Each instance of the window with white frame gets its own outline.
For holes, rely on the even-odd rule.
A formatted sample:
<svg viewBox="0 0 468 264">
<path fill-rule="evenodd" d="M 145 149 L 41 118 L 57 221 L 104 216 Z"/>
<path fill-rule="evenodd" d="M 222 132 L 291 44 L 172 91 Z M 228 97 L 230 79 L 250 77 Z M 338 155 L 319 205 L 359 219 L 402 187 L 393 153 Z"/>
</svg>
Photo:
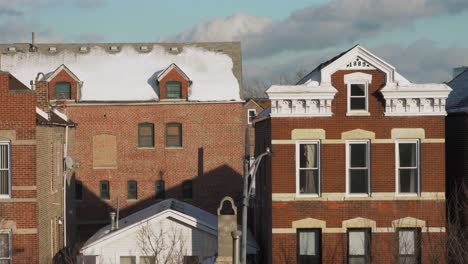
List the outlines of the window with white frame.
<svg viewBox="0 0 468 264">
<path fill-rule="evenodd" d="M 320 145 L 319 141 L 300 141 L 296 143 L 296 195 L 305 195 L 318 196 L 320 192 Z"/>
<path fill-rule="evenodd" d="M 368 140 L 364 141 L 346 141 L 346 173 L 347 193 L 351 195 L 366 195 L 366 196 L 370 194 L 370 144 Z"/>
<path fill-rule="evenodd" d="M 370 233 L 371 235 L 370 229 L 363 229 L 358 228 L 354 229 L 348 229 L 348 263 L 353 264 L 365 264 L 370 263 Z"/>
<path fill-rule="evenodd" d="M 360 83 L 348 83 L 348 112 L 352 113 L 355 112 L 368 112 L 368 86 L 367 82 L 364 82 Z"/>
<path fill-rule="evenodd" d="M 0 198 L 9 198 L 10 196 L 11 184 L 11 155 L 10 150 L 11 152 L 10 143 L 8 142 L 0 142 Z"/>
<path fill-rule="evenodd" d="M 11 233 L 10 231 L 6 231 L 0 230 L 0 263 L 3 264 L 10 264 L 12 256 L 11 257 L 12 252 L 11 247 Z"/>
<path fill-rule="evenodd" d="M 247 115 L 248 120 L 248 124 L 251 124 L 256 115 L 256 109 L 248 109 L 248 117 Z"/>
<path fill-rule="evenodd" d="M 398 230 L 398 263 L 403 264 L 420 264 L 420 241 L 419 237 L 420 232 L 418 228 L 404 228 Z"/>
<path fill-rule="evenodd" d="M 396 173 L 397 175 L 396 180 L 397 186 L 396 186 L 398 194 L 410 194 L 415 195 L 419 194 L 420 190 L 420 176 L 419 161 L 419 140 L 396 140 Z"/>
</svg>

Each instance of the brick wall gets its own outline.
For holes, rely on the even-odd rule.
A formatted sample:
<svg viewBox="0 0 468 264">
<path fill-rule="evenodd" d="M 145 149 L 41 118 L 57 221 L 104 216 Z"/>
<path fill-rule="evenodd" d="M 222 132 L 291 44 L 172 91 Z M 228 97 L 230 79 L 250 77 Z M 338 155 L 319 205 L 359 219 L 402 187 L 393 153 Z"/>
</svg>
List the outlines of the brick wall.
<svg viewBox="0 0 468 264">
<path fill-rule="evenodd" d="M 61 70 L 53 79 L 48 82 L 48 92 L 49 100 L 56 100 L 55 95 L 55 85 L 60 82 L 66 82 L 70 83 L 71 89 L 70 100 L 76 100 L 78 95 L 78 85 L 77 81 L 64 70 Z"/>
<path fill-rule="evenodd" d="M 36 205 L 36 154 L 35 131 L 36 116 L 35 112 L 36 100 L 35 93 L 23 85 L 8 73 L 0 73 L 0 140 L 11 142 L 11 165 L 12 191 L 11 198 L 5 199 L 0 199 L 0 229 L 12 231 L 13 235 L 12 240 L 13 263 L 17 264 L 22 263 L 26 264 L 38 262 L 38 245 L 37 228 Z"/>
<path fill-rule="evenodd" d="M 76 171 L 76 179 L 83 182 L 83 201 L 77 201 L 77 218 L 80 225 L 79 230 L 82 241 L 95 231 L 96 227 L 108 223 L 109 212 L 115 210 L 119 199 L 122 217 L 155 203 L 155 180 L 165 180 L 166 198 L 182 198 L 182 181 L 193 179 L 193 200 L 187 201 L 214 214 L 221 199 L 227 195 L 239 200 L 242 187 L 242 162 L 244 155 L 244 130 L 243 109 L 241 103 L 212 104 L 208 103 L 177 103 L 179 104 L 105 105 L 79 105 L 67 107 L 68 117 L 77 123 L 75 144 L 76 148 L 76 162 L 80 164 Z M 116 136 L 117 164 L 114 169 L 99 169 L 93 167 L 93 137 L 103 134 Z M 181 148 L 165 148 L 165 123 L 177 122 L 182 124 L 183 144 Z M 154 123 L 155 137 L 155 146 L 151 148 L 138 148 L 138 124 L 145 122 Z M 138 185 L 138 200 L 127 200 L 127 180 L 136 180 Z M 110 200 L 100 200 L 99 195 L 99 183 L 102 179 L 110 182 Z M 85 226 L 97 225 L 91 229 Z"/>
</svg>

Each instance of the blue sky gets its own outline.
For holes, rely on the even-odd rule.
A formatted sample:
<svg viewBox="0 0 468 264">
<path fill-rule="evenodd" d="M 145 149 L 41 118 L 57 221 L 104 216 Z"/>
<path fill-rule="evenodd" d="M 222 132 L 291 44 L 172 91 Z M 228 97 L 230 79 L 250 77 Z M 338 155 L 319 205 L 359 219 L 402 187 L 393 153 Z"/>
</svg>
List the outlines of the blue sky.
<svg viewBox="0 0 468 264">
<path fill-rule="evenodd" d="M 292 77 L 295 73 L 308 71 L 324 60 L 357 43 L 362 44 L 392 64 L 409 79 L 419 82 L 438 82 L 450 80 L 452 67 L 468 64 L 468 36 L 466 29 L 468 22 L 468 0 L 320 0 L 312 1 L 296 0 L 292 1 L 260 0 L 192 0 L 168 1 L 132 0 L 0 0 L 0 42 L 25 42 L 30 40 L 30 32 L 35 31 L 39 42 L 138 42 L 171 41 L 242 41 L 244 64 L 244 79 L 249 82 L 268 84 Z"/>
</svg>

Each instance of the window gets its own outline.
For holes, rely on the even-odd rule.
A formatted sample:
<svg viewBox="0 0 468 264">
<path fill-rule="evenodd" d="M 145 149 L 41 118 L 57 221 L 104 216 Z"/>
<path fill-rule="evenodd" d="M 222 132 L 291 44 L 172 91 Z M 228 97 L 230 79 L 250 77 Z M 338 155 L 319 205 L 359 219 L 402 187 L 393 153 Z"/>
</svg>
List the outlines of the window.
<svg viewBox="0 0 468 264">
<path fill-rule="evenodd" d="M 152 264 L 157 263 L 154 256 L 140 256 L 140 264 Z"/>
<path fill-rule="evenodd" d="M 419 166 L 419 140 L 398 140 L 396 143 L 396 169 L 397 177 L 396 181 L 397 185 L 397 194 L 411 194 L 415 195 L 419 194 L 420 177 Z"/>
<path fill-rule="evenodd" d="M 248 120 L 248 124 L 251 124 L 256 115 L 256 109 L 248 109 L 248 114 L 247 116 Z"/>
<path fill-rule="evenodd" d="M 71 84 L 68 82 L 59 82 L 55 84 L 55 99 L 58 100 L 66 100 L 71 99 Z"/>
<path fill-rule="evenodd" d="M 120 264 L 136 264 L 136 257 L 134 256 L 121 256 L 120 259 Z"/>
<path fill-rule="evenodd" d="M 319 141 L 301 141 L 296 143 L 296 193 L 299 195 L 314 195 L 318 196 L 320 188 L 320 179 L 319 158 L 320 148 Z"/>
<path fill-rule="evenodd" d="M 368 94 L 367 96 L 368 90 L 367 83 L 351 83 L 349 84 L 348 85 L 348 112 L 367 112 L 368 110 Z"/>
<path fill-rule="evenodd" d="M 155 184 L 155 198 L 158 199 L 165 199 L 165 184 L 164 180 L 157 180 Z"/>
<path fill-rule="evenodd" d="M 365 264 L 370 263 L 370 229 L 348 229 L 348 264 Z"/>
<path fill-rule="evenodd" d="M 9 142 L 0 142 L 0 198 L 9 198 L 10 196 L 11 184 L 11 172 L 10 165 L 11 161 L 10 144 Z"/>
<path fill-rule="evenodd" d="M 11 264 L 11 257 L 12 252 L 11 247 L 11 235 L 10 231 L 4 231 L 0 230 L 0 263 L 3 264 Z"/>
<path fill-rule="evenodd" d="M 399 258 L 398 262 L 401 264 L 416 264 L 420 263 L 420 234 L 419 229 L 416 228 L 398 229 L 398 249 L 399 253 L 398 254 Z"/>
<path fill-rule="evenodd" d="M 100 181 L 100 198 L 102 199 L 109 200 L 110 198 L 110 190 L 109 181 L 103 180 L 104 181 Z"/>
<path fill-rule="evenodd" d="M 184 181 L 183 184 L 182 189 L 183 187 L 183 199 L 191 199 L 193 198 L 192 181 L 190 180 L 186 180 L 188 181 Z"/>
<path fill-rule="evenodd" d="M 82 182 L 80 181 L 75 181 L 75 199 L 78 200 L 82 200 L 83 198 L 83 189 Z"/>
<path fill-rule="evenodd" d="M 346 163 L 347 169 L 346 173 L 347 173 L 347 194 L 370 195 L 370 161 L 369 156 L 370 149 L 368 141 L 347 141 L 346 145 L 347 149 L 346 153 L 347 157 Z"/>
<path fill-rule="evenodd" d="M 199 260 L 198 256 L 184 256 L 183 259 L 183 264 L 196 264 L 200 263 Z"/>
<path fill-rule="evenodd" d="M 138 147 L 154 147 L 154 124 L 150 123 L 142 123 L 138 125 Z"/>
<path fill-rule="evenodd" d="M 166 91 L 165 98 L 168 99 L 178 99 L 182 98 L 181 83 L 179 82 L 173 81 L 169 81 L 165 83 L 166 87 Z"/>
<path fill-rule="evenodd" d="M 128 181 L 127 195 L 127 199 L 136 199 L 138 198 L 137 189 L 137 182 L 133 180 L 129 180 L 131 181 Z"/>
<path fill-rule="evenodd" d="M 297 264 L 316 264 L 321 263 L 321 229 L 298 229 L 297 236 Z"/>
<path fill-rule="evenodd" d="M 182 125 L 179 123 L 170 123 L 166 125 L 166 147 L 182 147 Z"/>
</svg>

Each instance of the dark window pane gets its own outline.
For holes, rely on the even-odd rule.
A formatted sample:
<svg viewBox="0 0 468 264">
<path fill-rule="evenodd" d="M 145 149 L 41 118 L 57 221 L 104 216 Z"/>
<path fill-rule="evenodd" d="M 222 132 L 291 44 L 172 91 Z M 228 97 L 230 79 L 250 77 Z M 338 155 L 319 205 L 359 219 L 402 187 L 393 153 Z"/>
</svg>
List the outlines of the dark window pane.
<svg viewBox="0 0 468 264">
<path fill-rule="evenodd" d="M 107 199 L 107 201 L 110 197 L 109 181 L 101 181 L 100 184 L 100 198 L 103 199 Z"/>
<path fill-rule="evenodd" d="M 144 123 L 138 125 L 138 146 L 141 147 L 154 147 L 154 125 L 150 123 Z"/>
<path fill-rule="evenodd" d="M 301 144 L 300 147 L 300 154 L 299 152 L 300 158 L 300 168 L 318 168 L 317 159 L 317 145 L 315 144 Z"/>
<path fill-rule="evenodd" d="M 166 98 L 171 99 L 178 99 L 182 97 L 181 94 L 181 83 L 179 82 L 167 82 L 166 85 Z"/>
<path fill-rule="evenodd" d="M 417 175 L 417 169 L 399 169 L 399 177 L 400 175 L 399 182 L 399 192 L 404 193 L 417 193 L 418 190 L 417 185 L 418 185 L 417 180 L 418 176 Z"/>
<path fill-rule="evenodd" d="M 351 169 L 349 170 L 350 176 L 350 193 L 368 193 L 368 169 Z"/>
<path fill-rule="evenodd" d="M 183 199 L 192 199 L 193 195 L 192 186 L 192 181 L 186 181 L 184 182 L 183 183 Z"/>
<path fill-rule="evenodd" d="M 177 123 L 173 123 L 171 124 L 167 124 L 166 127 L 166 146 L 169 147 L 181 147 L 182 145 L 182 125 Z"/>
<path fill-rule="evenodd" d="M 80 181 L 76 181 L 75 184 L 75 199 L 77 200 L 81 200 L 83 199 L 83 195 L 82 182 Z"/>
<path fill-rule="evenodd" d="M 0 145 L 0 195 L 9 195 L 10 185 L 10 169 L 9 165 L 10 155 L 10 149 L 9 144 L 4 143 Z"/>
<path fill-rule="evenodd" d="M 156 182 L 155 191 L 155 195 L 156 199 L 164 199 L 165 197 L 165 185 L 163 180 L 159 180 L 157 181 Z"/>
<path fill-rule="evenodd" d="M 318 171 L 319 170 L 316 169 L 312 170 L 301 170 L 299 171 L 300 175 L 300 193 L 303 194 L 318 194 L 319 190 L 319 178 Z"/>
<path fill-rule="evenodd" d="M 351 144 L 349 145 L 350 149 L 350 156 L 351 154 L 350 160 L 350 164 L 351 168 L 362 167 L 367 167 L 367 144 Z"/>
<path fill-rule="evenodd" d="M 71 97 L 71 84 L 67 82 L 60 82 L 55 84 L 55 99 L 58 100 L 63 100 L 70 99 Z"/>
<path fill-rule="evenodd" d="M 351 96 L 365 96 L 365 85 L 363 84 L 351 84 Z"/>
<path fill-rule="evenodd" d="M 366 98 L 350 98 L 350 110 L 366 110 Z"/>
<path fill-rule="evenodd" d="M 415 143 L 400 143 L 399 146 L 400 167 L 417 167 L 417 144 Z"/>
<path fill-rule="evenodd" d="M 1 233 L 0 236 L 0 257 L 2 258 L 6 258 L 10 257 L 10 243 L 9 234 L 5 233 Z"/>
<path fill-rule="evenodd" d="M 128 199 L 137 199 L 137 182 L 135 181 L 128 181 Z"/>
</svg>

